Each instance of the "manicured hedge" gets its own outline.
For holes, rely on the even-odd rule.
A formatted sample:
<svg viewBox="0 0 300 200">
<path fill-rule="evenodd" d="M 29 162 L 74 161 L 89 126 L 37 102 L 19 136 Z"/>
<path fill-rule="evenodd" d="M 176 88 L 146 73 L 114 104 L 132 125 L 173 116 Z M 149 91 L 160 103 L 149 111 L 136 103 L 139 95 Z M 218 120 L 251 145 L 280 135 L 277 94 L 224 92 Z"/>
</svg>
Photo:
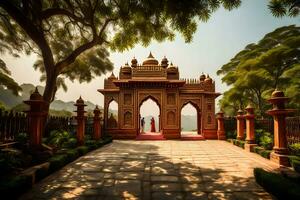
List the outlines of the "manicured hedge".
<svg viewBox="0 0 300 200">
<path fill-rule="evenodd" d="M 256 148 L 255 146 L 253 150 L 255 154 L 256 153 L 260 155 L 265 158 L 270 159 L 271 150 L 267 150 L 262 147 L 258 146 L 256 146 Z"/>
<path fill-rule="evenodd" d="M 233 139 L 229 139 L 226 141 L 233 143 L 233 144 L 242 148 L 244 148 L 245 144 L 245 141 L 241 140 Z"/>
<path fill-rule="evenodd" d="M 260 168 L 255 168 L 254 171 L 254 175 L 257 183 L 261 185 L 266 191 L 272 194 L 279 199 L 300 199 L 300 185 L 293 181 L 287 178 L 286 178 L 279 174 L 268 172 Z"/>
<path fill-rule="evenodd" d="M 32 187 L 32 177 L 30 176 L 25 176 L 21 175 L 23 176 L 17 176 L 10 178 L 2 179 L 0 182 L 0 193 L 4 200 L 6 198 L 4 197 L 9 197 L 9 199 L 15 199 L 23 193 L 25 192 Z"/>
<path fill-rule="evenodd" d="M 289 160 L 291 165 L 294 169 L 296 171 L 299 173 L 300 173 L 300 157 L 298 156 L 289 156 Z"/>
</svg>

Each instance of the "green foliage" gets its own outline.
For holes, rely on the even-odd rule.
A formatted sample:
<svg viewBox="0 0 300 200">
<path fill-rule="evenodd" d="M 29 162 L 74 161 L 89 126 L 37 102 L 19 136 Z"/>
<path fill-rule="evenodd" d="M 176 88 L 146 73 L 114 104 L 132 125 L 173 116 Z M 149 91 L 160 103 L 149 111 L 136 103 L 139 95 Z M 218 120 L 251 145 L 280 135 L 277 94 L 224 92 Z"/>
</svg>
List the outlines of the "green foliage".
<svg viewBox="0 0 300 200">
<path fill-rule="evenodd" d="M 70 162 L 74 160 L 79 157 L 79 153 L 77 149 L 71 149 L 66 152 L 68 159 Z"/>
<path fill-rule="evenodd" d="M 197 20 L 204 22 L 208 20 L 212 13 L 222 6 L 229 11 L 241 5 L 241 0 L 206 0 L 200 1 L 194 0 L 182 2 L 178 1 L 159 1 L 155 0 L 139 1 L 92 1 L 88 4 L 85 0 L 71 1 L 51 1 L 47 0 L 42 2 L 36 1 L 0 1 L 0 25 L 1 29 L 0 42 L 0 50 L 17 56 L 22 52 L 28 54 L 34 52 L 40 57 L 33 66 L 44 74 L 41 79 L 46 81 L 45 100 L 53 101 L 57 88 L 61 87 L 66 91 L 65 79 L 84 81 L 89 81 L 96 76 L 100 75 L 113 68 L 112 64 L 109 59 L 109 49 L 115 51 L 123 51 L 131 48 L 138 43 L 146 46 L 153 40 L 161 41 L 168 40 L 173 40 L 177 32 L 181 34 L 186 42 L 190 42 L 197 28 Z M 48 85 L 50 79 L 52 84 Z"/>
<path fill-rule="evenodd" d="M 20 133 L 15 137 L 15 141 L 21 144 L 26 144 L 29 138 L 27 133 Z"/>
<path fill-rule="evenodd" d="M 32 176 L 15 176 L 15 177 L 7 179 L 1 179 L 0 184 L 0 191 L 2 196 L 4 197 L 8 197 L 11 199 L 15 199 L 30 188 L 31 188 L 32 184 Z"/>
<path fill-rule="evenodd" d="M 289 149 L 292 155 L 295 155 L 300 156 L 300 143 L 295 143 L 290 145 L 289 144 Z"/>
<path fill-rule="evenodd" d="M 14 149 L 2 149 L 4 150 L 0 150 L 0 175 L 12 172 L 14 170 L 27 167 L 29 166 L 32 160 L 32 157 L 29 155 L 25 154 L 18 150 Z"/>
<path fill-rule="evenodd" d="M 276 17 L 281 17 L 285 16 L 296 17 L 299 15 L 300 7 L 300 1 L 298 0 L 270 0 L 270 2 L 268 6 L 271 11 L 272 15 Z"/>
<path fill-rule="evenodd" d="M 66 154 L 58 154 L 60 155 L 55 155 L 49 159 L 50 164 L 49 169 L 52 173 L 53 172 L 59 169 L 69 162 L 68 155 Z"/>
<path fill-rule="evenodd" d="M 296 172 L 300 173 L 300 160 L 294 159 L 293 159 L 291 163 L 292 166 Z"/>
<path fill-rule="evenodd" d="M 96 140 L 87 140 L 86 142 L 85 140 L 85 145 L 91 150 L 96 149 L 98 147 L 97 142 Z"/>
<path fill-rule="evenodd" d="M 257 114 L 260 116 L 264 116 L 266 110 L 270 108 L 270 106 L 266 101 L 274 90 L 278 88 L 284 91 L 287 96 L 291 97 L 290 107 L 300 109 L 299 105 L 300 95 L 300 27 L 293 25 L 279 28 L 267 34 L 256 44 L 250 44 L 246 46 L 244 50 L 235 55 L 227 64 L 223 65 L 217 73 L 219 75 L 223 75 L 222 82 L 224 82 L 231 87 L 223 96 L 219 103 L 220 105 L 228 115 L 235 115 L 237 109 L 242 108 L 249 102 L 253 104 L 257 109 Z"/>
<path fill-rule="evenodd" d="M 273 135 L 271 133 L 264 131 L 266 130 L 260 129 L 256 129 L 255 132 L 255 140 L 256 144 L 257 144 L 267 150 L 272 150 L 273 146 L 273 140 L 274 142 Z"/>
<path fill-rule="evenodd" d="M 253 148 L 253 151 L 258 154 L 265 158 L 270 159 L 271 150 L 267 150 L 262 147 L 258 146 L 257 146 Z"/>
<path fill-rule="evenodd" d="M 46 144 L 51 145 L 57 148 L 63 147 L 62 146 L 63 144 L 70 141 L 69 140 L 71 137 L 71 133 L 70 135 L 67 131 L 59 130 L 53 130 L 55 131 L 51 131 L 50 136 L 47 138 L 46 143 Z M 66 145 L 68 145 L 67 143 Z"/>
<path fill-rule="evenodd" d="M 244 148 L 245 145 L 245 141 L 234 139 L 232 139 L 233 144 L 242 148 Z"/>
<path fill-rule="evenodd" d="M 89 148 L 86 146 L 80 146 L 76 148 L 80 156 L 84 155 L 85 154 L 89 151 Z"/>
<path fill-rule="evenodd" d="M 226 131 L 226 138 L 229 139 L 236 139 L 237 135 L 236 129 L 235 131 Z"/>
<path fill-rule="evenodd" d="M 0 59 L 0 85 L 2 85 L 6 87 L 12 91 L 14 95 L 18 96 L 18 92 L 22 90 L 20 86 L 10 77 L 11 73 L 8 69 L 6 65 L 2 59 Z M 1 46 L 1 34 L 0 36 L 0 44 Z M 0 46 L 0 53 L 1 53 L 2 46 L 1 48 Z"/>
<path fill-rule="evenodd" d="M 75 138 L 69 138 L 68 140 L 62 143 L 62 147 L 65 148 L 75 148 L 77 145 L 77 139 Z"/>
<path fill-rule="evenodd" d="M 255 168 L 254 171 L 254 175 L 257 183 L 261 185 L 266 191 L 272 194 L 279 199 L 300 199 L 300 185 L 286 178 L 279 174 L 268 172 L 260 168 Z"/>
</svg>

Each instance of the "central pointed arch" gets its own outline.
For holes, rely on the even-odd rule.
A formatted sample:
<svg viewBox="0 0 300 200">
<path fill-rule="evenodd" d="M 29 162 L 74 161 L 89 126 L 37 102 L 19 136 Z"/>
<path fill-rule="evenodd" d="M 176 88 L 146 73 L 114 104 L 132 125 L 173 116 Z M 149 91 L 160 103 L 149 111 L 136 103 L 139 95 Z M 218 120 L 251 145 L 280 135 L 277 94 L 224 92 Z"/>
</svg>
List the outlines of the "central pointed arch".
<svg viewBox="0 0 300 200">
<path fill-rule="evenodd" d="M 157 133 L 161 132 L 161 107 L 160 103 L 154 96 L 150 95 L 148 95 L 141 100 L 138 106 L 139 120 L 139 124 L 138 129 L 140 134 L 142 131 L 147 132 L 151 132 L 150 123 L 152 117 L 154 118 L 155 124 L 155 132 Z M 144 130 L 142 130 L 141 124 L 141 120 L 144 116 L 145 123 Z"/>
</svg>

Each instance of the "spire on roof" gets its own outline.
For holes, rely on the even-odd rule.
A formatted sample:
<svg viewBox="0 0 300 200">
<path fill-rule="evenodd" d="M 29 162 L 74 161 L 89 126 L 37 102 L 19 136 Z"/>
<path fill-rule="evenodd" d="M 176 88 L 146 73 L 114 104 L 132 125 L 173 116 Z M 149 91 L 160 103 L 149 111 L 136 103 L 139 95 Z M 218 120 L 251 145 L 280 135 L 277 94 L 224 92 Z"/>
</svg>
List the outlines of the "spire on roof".
<svg viewBox="0 0 300 200">
<path fill-rule="evenodd" d="M 151 50 L 148 57 L 149 58 L 154 58 L 154 57 L 151 52 Z"/>
</svg>

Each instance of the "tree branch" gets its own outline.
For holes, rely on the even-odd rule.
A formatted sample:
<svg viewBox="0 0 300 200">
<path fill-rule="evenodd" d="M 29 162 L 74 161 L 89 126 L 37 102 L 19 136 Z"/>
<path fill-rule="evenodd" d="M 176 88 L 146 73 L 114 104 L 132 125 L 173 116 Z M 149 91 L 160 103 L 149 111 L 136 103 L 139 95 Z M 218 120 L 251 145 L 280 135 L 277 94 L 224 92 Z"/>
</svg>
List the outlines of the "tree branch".
<svg viewBox="0 0 300 200">
<path fill-rule="evenodd" d="M 93 47 L 98 44 L 105 42 L 101 37 L 106 28 L 111 21 L 116 20 L 114 19 L 107 19 L 104 23 L 98 35 L 96 36 L 94 36 L 93 40 L 84 44 L 83 44 L 75 49 L 70 55 L 63 60 L 59 62 L 55 65 L 56 71 L 58 73 L 59 73 L 67 66 L 73 63 L 80 54 L 89 49 Z"/>
<path fill-rule="evenodd" d="M 52 72 L 51 68 L 55 65 L 54 64 L 53 55 L 49 45 L 48 44 L 41 29 L 37 28 L 40 26 L 35 25 L 32 21 L 28 20 L 27 16 L 26 16 L 16 7 L 9 1 L 7 0 L 1 0 L 0 2 L 0 6 L 18 23 L 29 36 L 36 44 L 40 49 L 42 53 L 44 61 L 45 68 L 49 76 Z"/>
<path fill-rule="evenodd" d="M 76 21 L 77 21 L 87 26 L 92 26 L 86 22 L 83 18 L 79 17 L 72 13 L 64 9 L 58 8 L 50 8 L 48 9 L 47 9 L 41 12 L 41 18 L 44 20 L 50 18 L 54 16 L 60 15 L 64 15 L 69 17 Z"/>
</svg>

